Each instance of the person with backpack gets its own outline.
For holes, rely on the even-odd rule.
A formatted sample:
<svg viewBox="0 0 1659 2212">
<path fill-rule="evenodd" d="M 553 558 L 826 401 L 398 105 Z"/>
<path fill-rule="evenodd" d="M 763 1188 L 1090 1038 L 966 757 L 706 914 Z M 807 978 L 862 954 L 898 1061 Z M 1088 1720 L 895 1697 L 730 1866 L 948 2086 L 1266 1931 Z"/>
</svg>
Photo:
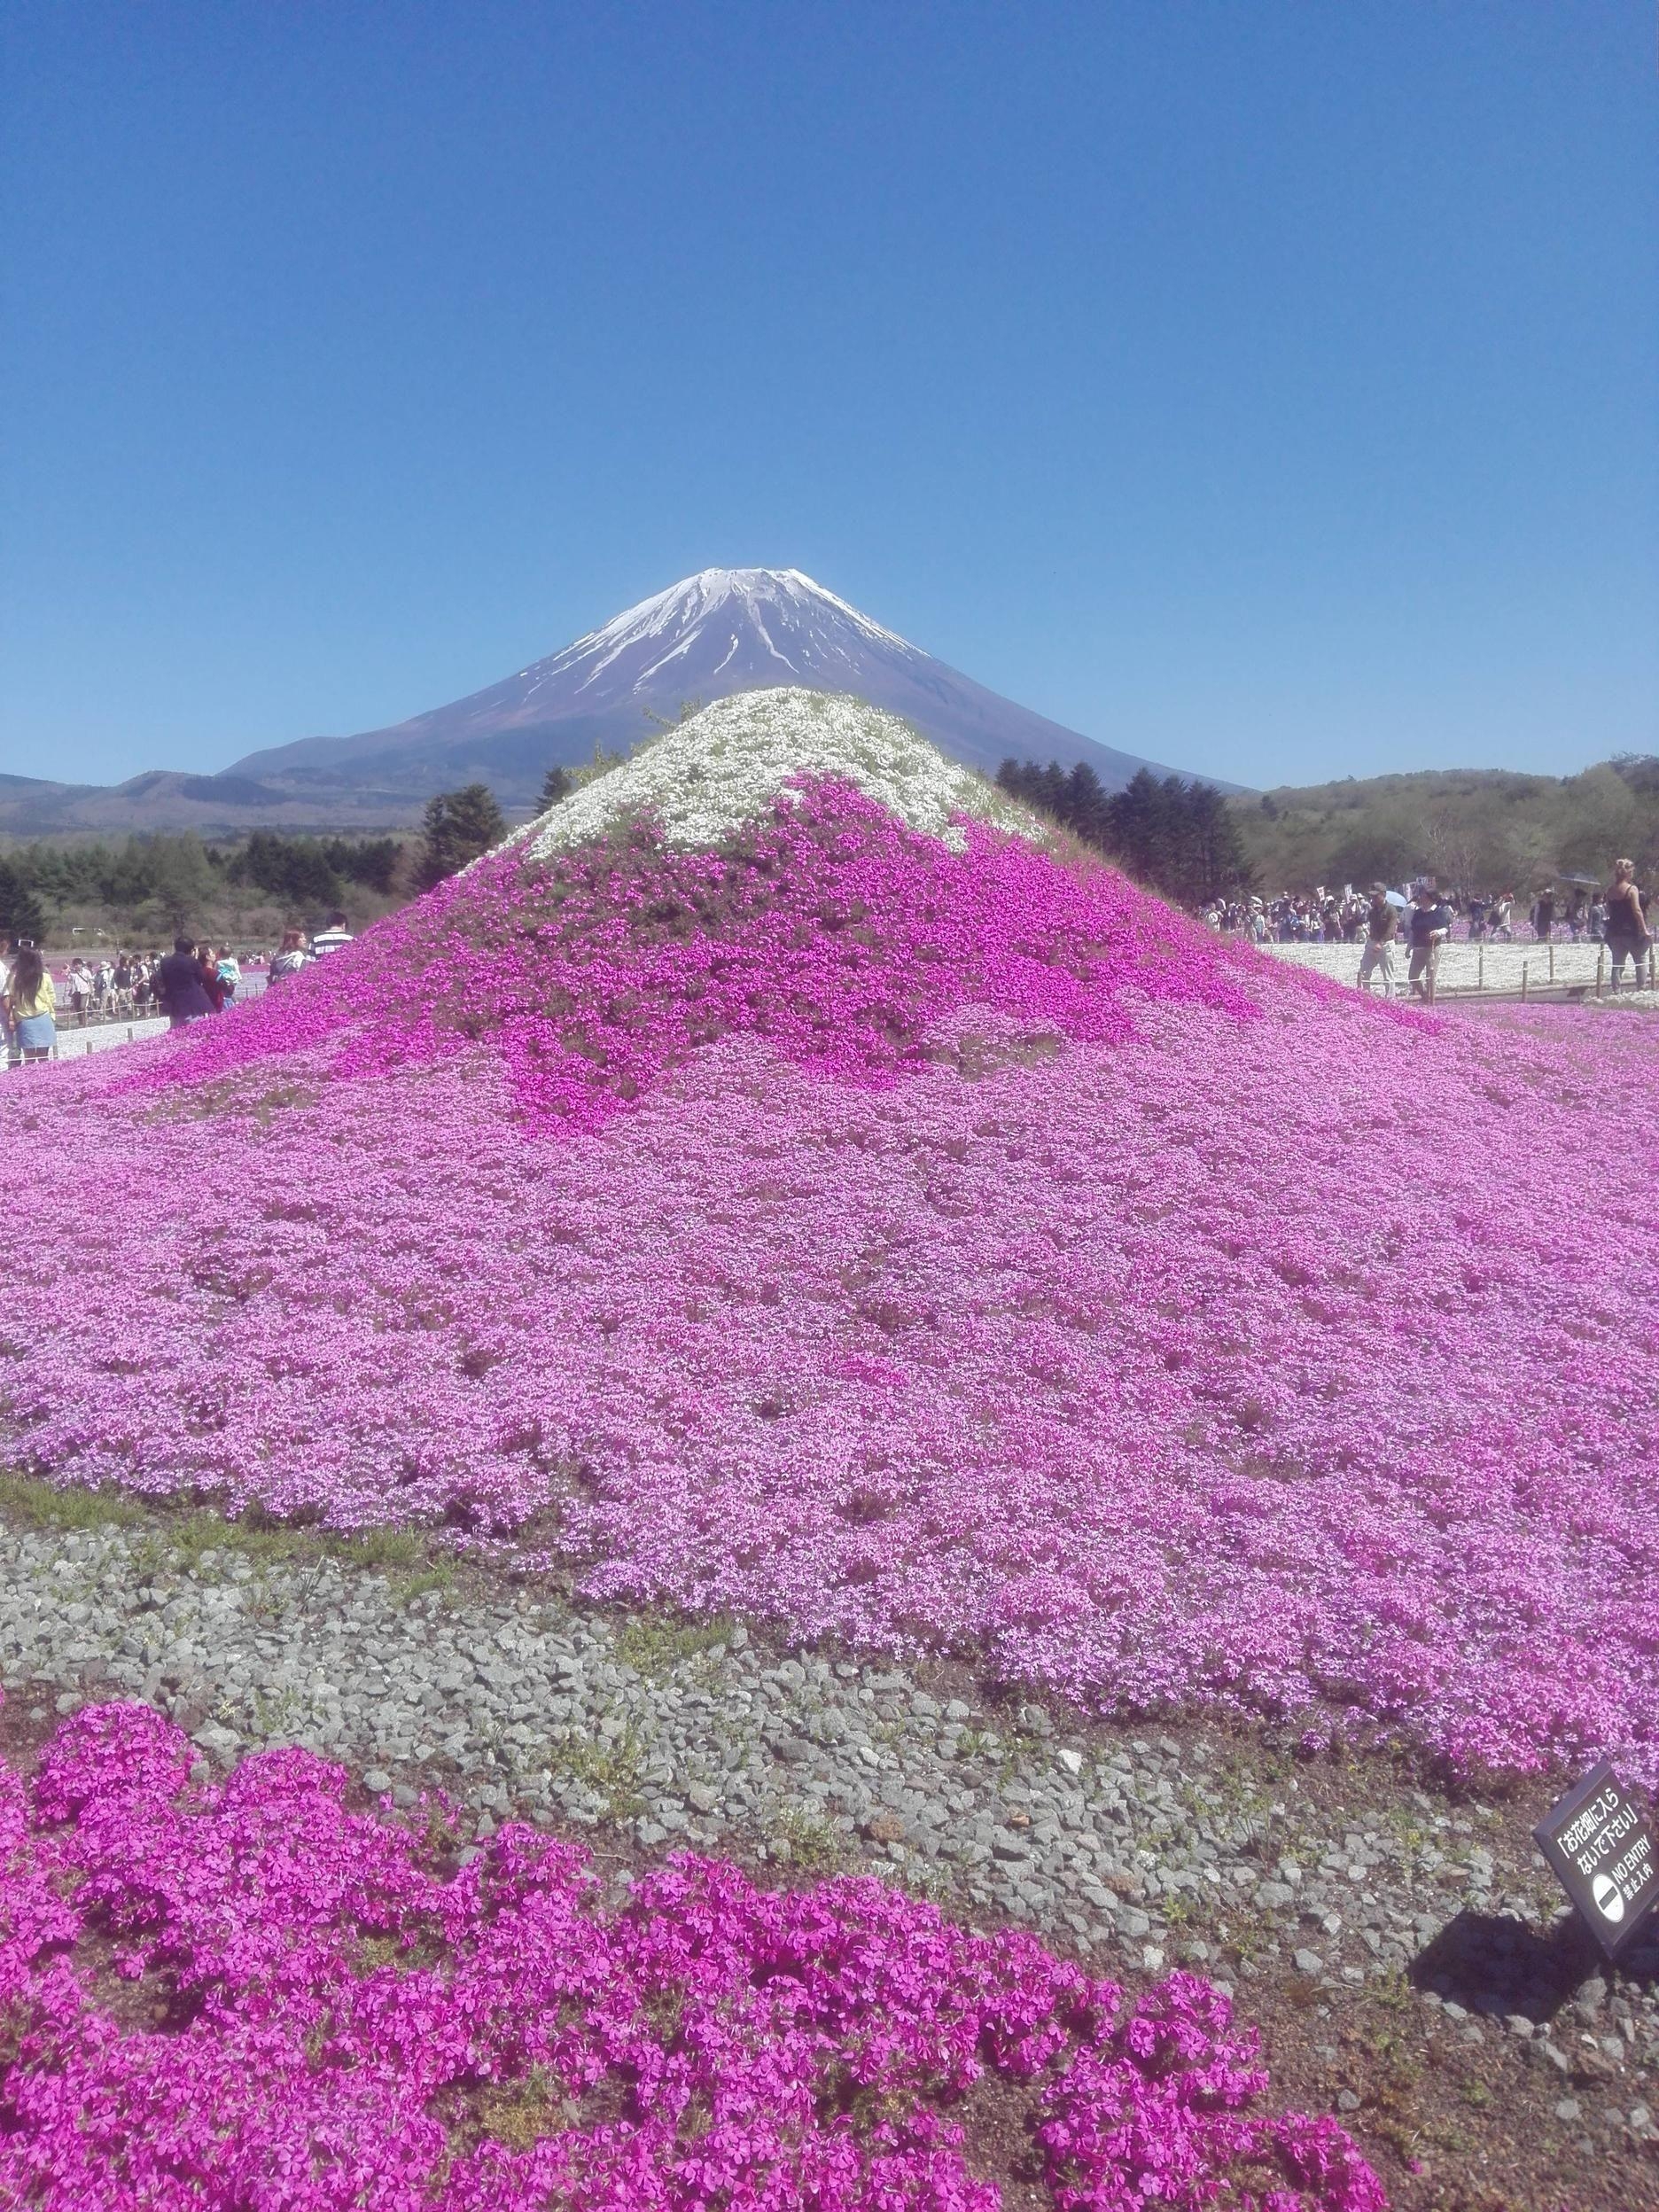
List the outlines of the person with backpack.
<svg viewBox="0 0 1659 2212">
<path fill-rule="evenodd" d="M 298 974 L 309 963 L 309 956 L 305 950 L 302 931 L 296 928 L 287 928 L 283 933 L 279 949 L 270 959 L 268 974 L 268 985 Z"/>
<path fill-rule="evenodd" d="M 1633 988 L 1641 988 L 1644 969 L 1653 941 L 1646 919 L 1644 906 L 1635 878 L 1634 861 L 1624 857 L 1615 861 L 1613 882 L 1606 895 L 1607 918 L 1604 938 L 1611 958 L 1612 988 L 1617 992 L 1625 960 L 1632 961 Z"/>
</svg>

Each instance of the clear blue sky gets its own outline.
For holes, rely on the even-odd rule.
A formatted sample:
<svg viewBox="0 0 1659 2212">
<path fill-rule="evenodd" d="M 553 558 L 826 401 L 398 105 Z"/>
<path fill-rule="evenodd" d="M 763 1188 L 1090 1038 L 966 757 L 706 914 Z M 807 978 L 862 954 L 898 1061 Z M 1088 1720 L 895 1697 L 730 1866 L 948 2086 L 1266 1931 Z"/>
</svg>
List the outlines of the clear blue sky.
<svg viewBox="0 0 1659 2212">
<path fill-rule="evenodd" d="M 153 766 L 216 768 L 252 747 L 383 724 L 484 686 L 678 577 L 708 565 L 795 565 L 980 681 L 1110 744 L 1254 784 L 1449 763 L 1563 769 L 1659 742 L 1659 222 L 1655 30 L 1648 0 L 1331 0 L 986 4 L 547 4 L 12 0 L 4 17 L 4 641 L 0 769 L 105 781 Z"/>
</svg>

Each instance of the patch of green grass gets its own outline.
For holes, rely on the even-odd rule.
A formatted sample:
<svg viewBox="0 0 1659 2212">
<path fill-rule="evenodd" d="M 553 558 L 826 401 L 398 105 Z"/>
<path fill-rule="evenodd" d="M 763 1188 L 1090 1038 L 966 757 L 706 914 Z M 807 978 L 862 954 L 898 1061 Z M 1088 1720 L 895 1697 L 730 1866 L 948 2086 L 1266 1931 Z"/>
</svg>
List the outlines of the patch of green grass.
<svg viewBox="0 0 1659 2212">
<path fill-rule="evenodd" d="M 914 1857 L 901 1868 L 893 1865 L 875 1869 L 880 1878 L 891 1881 L 909 1895 L 943 1908 L 949 1908 L 954 1904 L 961 1909 L 952 1877 L 943 1866 Z"/>
<path fill-rule="evenodd" d="M 772 1842 L 788 1845 L 788 1863 L 812 1875 L 823 1876 L 846 1872 L 854 1861 L 849 1840 L 831 1824 L 804 1807 L 789 1804 L 783 1809 L 772 1827 Z"/>
<path fill-rule="evenodd" d="M 629 1616 L 616 1636 L 616 1655 L 643 1676 L 660 1679 L 688 1662 L 728 1644 L 733 1626 L 724 1615 L 697 1620 L 642 1612 Z"/>
<path fill-rule="evenodd" d="M 144 1519 L 144 1508 L 133 1499 L 116 1490 L 57 1485 L 10 1470 L 0 1470 L 0 1518 L 29 1530 L 57 1531 L 134 1525 Z"/>
<path fill-rule="evenodd" d="M 0 1520 L 16 1527 L 56 1533 L 115 1528 L 128 1530 L 135 1562 L 142 1570 L 167 1568 L 199 1572 L 209 1555 L 233 1554 L 257 1567 L 319 1568 L 325 1561 L 361 1571 L 385 1574 L 402 1603 L 433 1591 L 449 1591 L 457 1578 L 455 1562 L 419 1528 L 383 1527 L 342 1535 L 273 1521 L 257 1510 L 233 1519 L 207 1506 L 176 1512 L 113 1489 L 57 1484 L 0 1468 Z"/>
<path fill-rule="evenodd" d="M 354 1963 L 359 1973 L 366 1974 L 402 1959 L 405 1954 L 404 1946 L 400 1937 L 392 1934 L 361 1937 L 355 1947 Z"/>
<path fill-rule="evenodd" d="M 261 1739 L 287 1735 L 293 1731 L 300 1716 L 299 1700 L 292 1690 L 281 1690 L 269 1694 L 255 1690 L 251 1702 L 253 1734 Z"/>
<path fill-rule="evenodd" d="M 1401 2013 L 1413 2011 L 1415 2002 L 1415 1992 L 1404 1974 L 1396 1967 L 1371 1984 L 1367 1993 L 1374 2003 L 1391 2013 Z"/>
<path fill-rule="evenodd" d="M 386 1527 L 362 1530 L 350 1537 L 331 1537 L 322 1539 L 330 1554 L 347 1564 L 368 1570 L 417 1572 L 429 1559 L 427 1540 L 419 1530 Z"/>
<path fill-rule="evenodd" d="M 479 2113 L 479 2131 L 515 2154 L 533 2152 L 539 2140 L 565 2131 L 577 2117 L 573 2107 L 557 2094 L 555 2083 L 546 2068 L 536 2065 L 523 2082 L 490 2089 L 481 2099 Z"/>
<path fill-rule="evenodd" d="M 453 1562 L 439 1557 L 426 1566 L 410 1574 L 393 1578 L 390 1585 L 393 1596 L 400 1603 L 407 1606 L 423 1596 L 436 1593 L 447 1597 L 454 1591 L 457 1580 Z"/>
<path fill-rule="evenodd" d="M 616 1739 L 581 1737 L 549 1748 L 549 1763 L 551 1770 L 589 1789 L 604 1799 L 606 1816 L 616 1820 L 633 1818 L 644 1809 L 639 1785 L 643 1761 L 642 1747 L 635 1732 L 631 1730 Z"/>
</svg>

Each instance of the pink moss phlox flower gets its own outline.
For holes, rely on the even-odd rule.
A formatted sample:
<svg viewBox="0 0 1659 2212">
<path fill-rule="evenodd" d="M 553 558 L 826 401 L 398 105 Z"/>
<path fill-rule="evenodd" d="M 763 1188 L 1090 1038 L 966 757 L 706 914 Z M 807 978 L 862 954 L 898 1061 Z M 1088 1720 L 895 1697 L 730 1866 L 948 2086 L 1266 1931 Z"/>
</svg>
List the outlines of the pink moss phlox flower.
<svg viewBox="0 0 1659 2212">
<path fill-rule="evenodd" d="M 343 1771 L 300 1750 L 251 1756 L 222 1783 L 192 1785 L 189 1741 L 144 1707 L 91 1707 L 59 1729 L 31 1783 L 0 1767 L 0 1989 L 11 2037 L 0 2051 L 0 2200 L 55 2211 L 339 2212 L 526 2212 L 548 2203 L 669 2212 L 994 2212 L 998 2193 L 965 2166 L 959 2101 L 989 2074 L 1036 2085 L 1050 2184 L 1061 2205 L 1142 2203 L 1155 2182 L 1169 2202 L 1198 2206 L 1268 2175 L 1276 2212 L 1372 2212 L 1382 2201 L 1368 2168 L 1330 2123 L 1257 2111 L 1268 2086 L 1217 1991 L 1178 1974 L 1134 2011 L 1118 1992 L 1016 1933 L 977 1936 L 870 1878 L 764 1892 L 731 1865 L 687 1856 L 637 1880 L 619 1905 L 604 1904 L 583 1850 L 510 1823 L 463 1865 L 437 1800 L 408 1824 L 347 1810 Z M 116 2002 L 92 1937 L 114 1934 L 128 1995 Z"/>
<path fill-rule="evenodd" d="M 12 1456 L 51 1475 L 350 1528 L 413 1522 L 573 1573 L 593 1598 L 737 1612 L 871 1651 L 961 1652 L 1100 1712 L 1264 1716 L 1310 1747 L 1395 1739 L 1463 1773 L 1529 1772 L 1610 1753 L 1639 1780 L 1659 1781 L 1659 1440 L 1651 1383 L 1659 1259 L 1652 1124 L 1623 1110 L 1659 1087 L 1659 1032 L 1641 1017 L 1488 1023 L 1396 1014 L 1219 944 L 1102 868 L 1078 874 L 977 826 L 955 854 L 839 786 L 806 783 L 720 853 L 670 850 L 648 822 L 544 863 L 504 852 L 263 999 L 184 1035 L 0 1084 L 0 1128 L 12 1154 L 51 1164 L 13 1183 L 0 1382 Z M 58 1356 L 70 1306 L 77 1354 Z"/>
</svg>

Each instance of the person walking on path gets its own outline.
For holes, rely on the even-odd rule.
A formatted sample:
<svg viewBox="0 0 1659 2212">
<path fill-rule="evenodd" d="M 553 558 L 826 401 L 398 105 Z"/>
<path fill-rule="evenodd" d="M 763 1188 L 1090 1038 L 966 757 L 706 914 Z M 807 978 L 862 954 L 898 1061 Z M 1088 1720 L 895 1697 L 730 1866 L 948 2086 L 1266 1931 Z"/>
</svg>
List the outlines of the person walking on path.
<svg viewBox="0 0 1659 2212">
<path fill-rule="evenodd" d="M 174 951 L 160 962 L 155 984 L 160 1009 L 167 1015 L 171 1029 L 177 1031 L 215 1010 L 203 982 L 202 971 L 193 940 L 182 936 L 175 939 Z"/>
<path fill-rule="evenodd" d="M 1555 915 L 1555 900 L 1553 888 L 1546 888 L 1539 895 L 1533 907 L 1531 917 L 1537 939 L 1541 943 L 1548 943 L 1552 938 Z"/>
<path fill-rule="evenodd" d="M 1626 857 L 1615 861 L 1613 882 L 1608 892 L 1605 940 L 1611 957 L 1612 989 L 1618 991 L 1624 962 L 1629 957 L 1632 966 L 1632 988 L 1641 988 L 1644 964 L 1654 942 L 1646 920 L 1643 902 L 1636 882 L 1634 862 Z"/>
<path fill-rule="evenodd" d="M 1367 917 L 1367 935 L 1357 981 L 1360 989 L 1368 991 L 1373 972 L 1380 974 L 1383 996 L 1391 1000 L 1395 994 L 1395 948 L 1398 932 L 1398 915 L 1382 884 L 1375 884 Z"/>
<path fill-rule="evenodd" d="M 1449 934 L 1453 920 L 1449 910 L 1438 896 L 1426 885 L 1418 886 L 1410 918 L 1408 980 L 1411 997 L 1432 1001 L 1438 947 Z"/>
<path fill-rule="evenodd" d="M 5 1016 L 17 1054 L 24 1063 L 43 1063 L 49 1058 L 56 1040 L 56 1004 L 53 983 L 37 948 L 27 939 L 19 948 L 5 991 Z"/>
</svg>

